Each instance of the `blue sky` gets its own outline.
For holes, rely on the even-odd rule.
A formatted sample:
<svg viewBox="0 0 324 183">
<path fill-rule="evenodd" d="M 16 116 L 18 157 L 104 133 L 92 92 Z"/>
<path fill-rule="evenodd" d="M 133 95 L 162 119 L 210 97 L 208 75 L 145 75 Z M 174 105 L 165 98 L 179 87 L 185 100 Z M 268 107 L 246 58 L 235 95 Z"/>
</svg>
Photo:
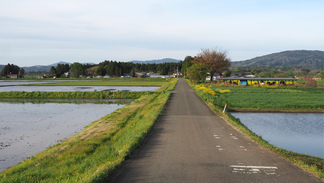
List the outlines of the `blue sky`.
<svg viewBox="0 0 324 183">
<path fill-rule="evenodd" d="M 166 58 L 184 59 L 186 55 L 196 56 L 203 48 L 227 50 L 228 54 L 232 61 L 238 61 L 287 50 L 324 50 L 324 0 L 318 0 L 226 0 L 150 0 L 59 0 L 52 1 L 46 0 L 0 0 L 0 65 L 11 63 L 21 66 L 46 65 L 61 61 L 72 62 L 92 62 L 97 63 L 107 60 L 125 61 L 136 60 L 146 60 Z"/>
</svg>

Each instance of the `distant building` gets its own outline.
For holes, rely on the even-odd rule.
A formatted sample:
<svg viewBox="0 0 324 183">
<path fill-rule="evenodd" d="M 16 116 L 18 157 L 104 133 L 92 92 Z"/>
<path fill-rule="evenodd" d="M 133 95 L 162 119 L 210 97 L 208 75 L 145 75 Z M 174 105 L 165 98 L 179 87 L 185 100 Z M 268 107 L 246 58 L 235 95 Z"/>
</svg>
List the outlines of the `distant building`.
<svg viewBox="0 0 324 183">
<path fill-rule="evenodd" d="M 7 77 L 10 78 L 18 78 L 18 74 L 7 74 Z"/>
<path fill-rule="evenodd" d="M 146 77 L 146 73 L 144 72 L 136 72 L 135 75 L 135 77 L 141 78 L 145 78 Z"/>
<path fill-rule="evenodd" d="M 252 74 L 253 73 L 247 72 L 246 73 L 240 72 L 232 72 L 230 76 L 231 77 L 236 78 L 234 77 L 239 78 L 253 78 L 256 76 Z"/>
<path fill-rule="evenodd" d="M 243 86 L 252 85 L 269 85 L 267 86 L 276 85 L 294 85 L 296 81 L 296 79 L 294 78 L 240 78 L 231 77 L 227 78 L 218 78 L 217 81 L 219 81 L 225 85 L 245 85 Z"/>
<path fill-rule="evenodd" d="M 70 72 L 66 72 L 62 75 L 64 75 L 64 77 L 70 77 Z"/>
<path fill-rule="evenodd" d="M 162 75 L 159 73 L 149 72 L 151 73 L 147 73 L 147 77 L 154 78 L 168 78 L 171 76 L 166 75 Z"/>
</svg>

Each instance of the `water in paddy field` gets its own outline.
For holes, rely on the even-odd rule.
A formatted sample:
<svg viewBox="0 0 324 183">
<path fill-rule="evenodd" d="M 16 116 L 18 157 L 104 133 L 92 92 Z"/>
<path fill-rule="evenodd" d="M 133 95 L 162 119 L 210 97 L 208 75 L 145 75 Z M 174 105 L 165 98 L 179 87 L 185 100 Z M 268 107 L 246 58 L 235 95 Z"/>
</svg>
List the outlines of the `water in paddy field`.
<svg viewBox="0 0 324 183">
<path fill-rule="evenodd" d="M 319 157 L 324 158 L 324 113 L 245 113 L 235 112 L 230 114 L 234 115 L 233 116 L 240 119 L 242 123 L 255 133 L 260 136 L 271 144 L 284 149 L 291 151 L 310 155 Z"/>
<path fill-rule="evenodd" d="M 81 131 L 88 125 L 106 115 L 124 106 L 124 104 L 102 104 L 84 103 L 84 100 L 82 104 L 70 103 L 46 103 L 38 102 L 34 103 L 28 102 L 20 103 L 0 102 L 0 172 L 9 167 L 17 164 L 26 159 L 35 155 L 39 152 L 44 150 Z"/>
</svg>

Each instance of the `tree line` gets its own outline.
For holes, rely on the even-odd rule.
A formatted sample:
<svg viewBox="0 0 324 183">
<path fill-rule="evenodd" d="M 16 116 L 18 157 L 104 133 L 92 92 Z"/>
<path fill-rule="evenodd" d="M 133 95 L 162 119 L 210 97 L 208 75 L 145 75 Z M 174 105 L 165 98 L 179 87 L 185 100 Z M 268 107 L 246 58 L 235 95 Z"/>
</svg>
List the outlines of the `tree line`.
<svg viewBox="0 0 324 183">
<path fill-rule="evenodd" d="M 2 77 L 8 77 L 9 74 L 16 74 L 18 78 L 19 77 L 20 78 L 21 76 L 22 78 L 25 73 L 24 69 L 19 67 L 19 66 L 13 64 L 9 64 L 9 62 L 7 65 L 2 68 L 0 75 Z"/>
<path fill-rule="evenodd" d="M 177 63 L 147 64 L 141 63 L 143 64 L 128 62 L 124 62 L 110 61 L 106 60 L 96 65 L 88 64 L 83 64 L 76 62 L 70 65 L 68 64 L 58 64 L 56 67 L 52 66 L 48 76 L 53 77 L 53 76 L 60 77 L 64 77 L 63 74 L 69 71 L 70 77 L 75 78 L 81 76 L 104 76 L 119 77 L 127 75 L 134 77 L 136 72 L 150 72 L 159 73 L 162 75 L 170 75 L 174 73 L 177 69 L 181 71 L 182 62 Z"/>
</svg>

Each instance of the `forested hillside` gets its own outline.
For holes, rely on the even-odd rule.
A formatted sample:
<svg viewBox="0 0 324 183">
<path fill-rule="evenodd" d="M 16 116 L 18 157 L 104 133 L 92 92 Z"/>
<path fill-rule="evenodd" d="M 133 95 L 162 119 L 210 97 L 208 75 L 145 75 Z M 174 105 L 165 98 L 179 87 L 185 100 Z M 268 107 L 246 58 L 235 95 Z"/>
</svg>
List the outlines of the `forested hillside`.
<svg viewBox="0 0 324 183">
<path fill-rule="evenodd" d="M 324 69 L 324 51 L 313 51 L 301 50 L 298 50 L 294 51 L 286 51 L 278 53 L 275 53 L 243 61 L 236 62 L 232 62 L 231 64 L 231 68 L 247 67 L 254 66 L 262 66 L 279 67 L 277 66 L 284 67 L 298 67 L 306 69 L 313 70 Z"/>
</svg>

